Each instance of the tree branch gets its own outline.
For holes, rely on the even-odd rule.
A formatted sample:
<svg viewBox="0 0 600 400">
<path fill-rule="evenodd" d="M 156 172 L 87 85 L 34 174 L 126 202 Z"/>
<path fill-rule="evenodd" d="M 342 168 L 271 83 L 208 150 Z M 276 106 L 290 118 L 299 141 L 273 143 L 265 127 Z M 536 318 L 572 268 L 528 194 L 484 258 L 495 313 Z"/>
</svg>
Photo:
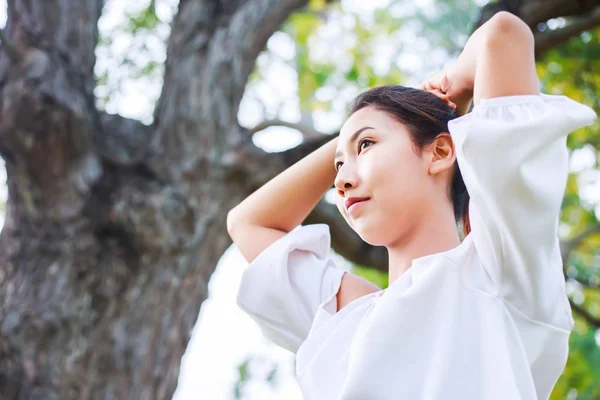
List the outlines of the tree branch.
<svg viewBox="0 0 600 400">
<path fill-rule="evenodd" d="M 564 28 L 551 31 L 541 32 L 535 32 L 535 49 L 536 57 L 548 50 L 555 47 L 560 44 L 579 34 L 583 31 L 588 30 L 600 25 L 600 6 L 584 17 L 575 18 L 567 25 Z"/>
<path fill-rule="evenodd" d="M 576 1 L 566 0 L 502 0 L 497 2 L 490 2 L 481 9 L 479 17 L 474 26 L 473 31 L 483 24 L 499 11 L 507 11 L 519 16 L 531 28 L 533 32 L 537 32 L 537 25 L 550 19 L 554 18 L 584 15 L 589 13 L 600 5 L 600 0 L 580 0 Z M 544 52 L 541 48 L 539 53 Z"/>
<path fill-rule="evenodd" d="M 279 0 L 213 1 L 189 0 L 180 4 L 180 9 L 172 25 L 172 33 L 169 40 L 163 90 L 155 112 L 157 135 L 153 140 L 151 150 L 152 168 L 161 176 L 169 176 L 174 179 L 193 176 L 206 165 L 228 156 L 235 156 L 233 148 L 244 140 L 245 130 L 238 128 L 237 116 L 241 99 L 258 54 L 264 47 L 268 39 L 286 19 L 293 10 L 305 4 L 307 0 Z"/>
<path fill-rule="evenodd" d="M 8 183 L 11 200 L 24 205 L 17 214 L 36 223 L 43 219 L 66 220 L 74 217 L 82 211 L 91 188 L 102 175 L 102 167 L 90 145 L 93 133 L 98 125 L 98 116 L 93 94 L 93 70 L 98 33 L 97 24 L 101 11 L 102 0 L 36 2 L 14 0 L 7 3 L 8 19 L 3 39 L 21 58 L 18 67 L 11 69 L 10 79 L 3 80 L 0 97 L 3 106 L 0 112 L 0 151 L 7 156 Z M 1 63 L 9 61 L 7 56 Z"/>
<path fill-rule="evenodd" d="M 248 0 L 238 9 L 229 22 L 226 31 L 218 32 L 210 43 L 208 54 L 209 59 L 214 61 L 207 65 L 206 78 L 208 82 L 218 81 L 226 73 L 229 80 L 228 85 L 219 87 L 211 86 L 207 95 L 217 100 L 212 104 L 229 101 L 232 105 L 232 115 L 224 115 L 217 121 L 220 125 L 216 128 L 222 132 L 222 128 L 232 121 L 236 121 L 237 112 L 250 74 L 255 66 L 256 59 L 265 46 L 267 41 L 273 34 L 285 21 L 293 11 L 305 5 L 308 0 Z"/>
<path fill-rule="evenodd" d="M 235 147 L 226 153 L 223 158 L 223 166 L 228 169 L 228 175 L 243 174 L 244 176 L 243 180 L 247 183 L 251 191 L 262 186 L 282 171 L 322 146 L 338 135 L 337 133 L 330 135 L 322 135 L 315 139 L 307 140 L 295 147 L 279 153 L 269 153 L 262 150 L 254 145 L 251 140 L 242 141 Z M 249 139 L 250 135 L 245 130 L 244 136 Z"/>
<path fill-rule="evenodd" d="M 568 258 L 573 249 L 580 245 L 587 237 L 593 234 L 600 233 L 600 223 L 589 227 L 579 234 L 568 240 L 561 241 L 560 245 L 563 264 L 563 273 L 565 280 L 569 278 L 566 270 Z M 593 316 L 582 306 L 576 304 L 570 299 L 569 299 L 572 309 L 578 313 L 589 323 L 597 327 L 600 327 L 600 319 Z M 585 287 L 593 287 L 589 282 L 584 282 L 578 279 L 574 279 Z"/>
<path fill-rule="evenodd" d="M 54 1 L 50 2 L 32 2 L 21 0 L 8 1 L 7 8 L 8 16 L 6 30 L 11 38 L 11 44 L 20 52 L 24 52 L 30 48 L 35 47 L 49 53 L 54 53 L 58 55 L 75 70 L 85 76 L 88 81 L 89 91 L 93 90 L 93 70 L 95 62 L 95 50 L 98 39 L 98 21 L 102 13 L 103 0 L 83 0 L 75 2 Z"/>
<path fill-rule="evenodd" d="M 101 129 L 98 135 L 95 135 L 94 142 L 96 149 L 104 158 L 116 164 L 123 166 L 131 166 L 142 160 L 145 156 L 149 148 L 154 127 L 145 125 L 139 121 L 114 114 L 100 113 L 100 119 Z"/>
<path fill-rule="evenodd" d="M 571 248 L 575 247 L 578 245 L 586 238 L 590 235 L 596 233 L 600 233 L 600 224 L 596 224 L 587 228 L 582 232 L 569 240 L 568 241 L 567 243 L 571 246 Z"/>
<path fill-rule="evenodd" d="M 332 136 L 321 132 L 315 129 L 314 127 L 298 123 L 293 123 L 277 119 L 272 120 L 266 120 L 260 123 L 253 128 L 248 131 L 248 135 L 251 136 L 258 132 L 274 126 L 281 126 L 286 127 L 300 131 L 303 135 L 306 140 L 312 140 L 327 137 L 331 139 Z"/>
<path fill-rule="evenodd" d="M 534 31 L 538 23 L 545 22 L 551 18 L 574 16 L 587 14 L 595 8 L 600 5 L 600 0 L 579 0 L 575 1 L 569 0 L 546 0 L 542 1 L 536 0 L 502 0 L 495 2 L 490 2 L 481 9 L 479 18 L 475 25 L 475 29 L 480 26 L 488 20 L 496 13 L 500 11 L 508 11 L 518 16 L 530 26 Z"/>
<path fill-rule="evenodd" d="M 530 27 L 535 28 L 538 23 L 546 21 L 553 18 L 583 15 L 588 13 L 598 6 L 600 6 L 600 0 L 580 0 L 576 1 L 568 0 L 546 0 L 542 1 L 534 0 L 525 0 L 519 15 Z"/>
<path fill-rule="evenodd" d="M 264 48 L 267 41 L 276 30 L 282 25 L 292 12 L 307 4 L 307 0 L 249 0 L 236 12 L 229 25 L 228 34 L 233 40 L 231 50 L 233 54 L 246 54 L 245 60 L 252 59 L 251 67 L 242 67 L 242 69 L 251 70 L 254 65 L 254 60 Z"/>
<path fill-rule="evenodd" d="M 488 3 L 480 9 L 479 16 L 472 29 L 472 33 L 490 19 L 497 13 L 501 11 L 506 11 L 519 16 L 522 18 L 520 11 L 523 5 L 523 0 L 502 0 L 504 1 L 490 2 Z"/>
<path fill-rule="evenodd" d="M 570 277 L 568 278 L 573 279 L 576 281 L 584 287 L 595 289 L 600 289 L 600 284 L 598 283 L 596 283 L 592 284 L 590 279 L 583 280 L 580 278 L 574 278 Z"/>
<path fill-rule="evenodd" d="M 584 307 L 579 305 L 575 303 L 570 299 L 569 300 L 572 309 L 582 316 L 588 323 L 596 327 L 600 328 L 600 318 L 595 317 L 588 312 Z"/>
<path fill-rule="evenodd" d="M 595 224 L 589 227 L 588 227 L 582 232 L 572 238 L 567 240 L 561 241 L 561 251 L 563 258 L 563 264 L 565 265 L 567 264 L 567 260 L 572 250 L 579 246 L 583 240 L 584 240 L 589 236 L 596 233 L 600 233 L 600 224 Z"/>
<path fill-rule="evenodd" d="M 10 42 L 7 38 L 4 29 L 0 29 L 0 40 L 2 43 L 2 49 L 4 49 L 8 56 L 13 62 L 18 63 L 22 58 L 21 54 L 18 51 Z"/>
</svg>

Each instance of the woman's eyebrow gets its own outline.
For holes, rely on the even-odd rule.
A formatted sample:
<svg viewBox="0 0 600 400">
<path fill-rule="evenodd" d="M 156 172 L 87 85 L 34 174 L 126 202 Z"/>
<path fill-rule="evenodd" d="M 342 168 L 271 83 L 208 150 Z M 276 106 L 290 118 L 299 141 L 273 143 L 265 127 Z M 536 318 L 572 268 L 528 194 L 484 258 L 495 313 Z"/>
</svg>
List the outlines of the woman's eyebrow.
<svg viewBox="0 0 600 400">
<path fill-rule="evenodd" d="M 373 129 L 375 128 L 368 126 L 366 126 L 359 129 L 354 133 L 352 135 L 349 141 L 349 144 L 353 143 L 358 137 L 360 133 L 367 129 Z M 343 154 L 341 151 L 337 151 L 334 156 L 334 160 L 336 159 Z"/>
</svg>

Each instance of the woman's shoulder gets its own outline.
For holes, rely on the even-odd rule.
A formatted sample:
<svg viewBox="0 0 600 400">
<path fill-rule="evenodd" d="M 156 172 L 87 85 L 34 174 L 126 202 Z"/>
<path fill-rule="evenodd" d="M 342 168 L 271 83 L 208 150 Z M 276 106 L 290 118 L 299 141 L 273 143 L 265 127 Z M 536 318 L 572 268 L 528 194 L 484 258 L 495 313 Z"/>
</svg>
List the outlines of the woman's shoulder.
<svg viewBox="0 0 600 400">
<path fill-rule="evenodd" d="M 375 292 L 379 292 L 383 289 L 366 279 L 360 276 L 347 271 L 345 271 L 342 278 L 340 287 L 335 296 L 335 312 L 338 312 L 351 302 Z"/>
</svg>

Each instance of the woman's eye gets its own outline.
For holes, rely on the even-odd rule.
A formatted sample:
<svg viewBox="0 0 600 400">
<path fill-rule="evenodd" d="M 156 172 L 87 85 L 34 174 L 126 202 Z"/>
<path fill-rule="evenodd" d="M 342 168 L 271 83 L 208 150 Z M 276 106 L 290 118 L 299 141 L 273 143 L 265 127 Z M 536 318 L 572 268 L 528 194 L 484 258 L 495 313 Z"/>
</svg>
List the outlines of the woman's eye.
<svg viewBox="0 0 600 400">
<path fill-rule="evenodd" d="M 373 141 L 366 139 L 364 139 L 359 142 L 359 151 L 362 150 L 362 147 L 361 147 L 363 143 L 368 142 L 372 144 L 374 143 Z M 340 162 L 337 162 L 335 165 L 335 170 L 337 171 L 339 170 L 338 166 L 342 165 L 344 163 Z"/>
<path fill-rule="evenodd" d="M 372 141 L 367 139 L 364 139 L 360 141 L 359 146 L 359 150 L 363 149 L 361 148 L 363 147 L 361 147 L 363 143 L 368 142 L 372 144 L 373 143 Z"/>
</svg>

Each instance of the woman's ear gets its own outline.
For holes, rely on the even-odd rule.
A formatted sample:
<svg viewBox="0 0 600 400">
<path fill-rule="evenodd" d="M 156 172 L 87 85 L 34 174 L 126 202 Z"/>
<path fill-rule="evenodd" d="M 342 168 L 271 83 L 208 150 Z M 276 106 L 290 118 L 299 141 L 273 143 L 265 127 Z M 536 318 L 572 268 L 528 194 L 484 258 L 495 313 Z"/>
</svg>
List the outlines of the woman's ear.
<svg viewBox="0 0 600 400">
<path fill-rule="evenodd" d="M 435 175 L 445 171 L 451 171 L 456 159 L 455 151 L 452 139 L 449 133 L 440 133 L 429 146 L 430 162 L 428 171 L 430 175 Z"/>
</svg>

